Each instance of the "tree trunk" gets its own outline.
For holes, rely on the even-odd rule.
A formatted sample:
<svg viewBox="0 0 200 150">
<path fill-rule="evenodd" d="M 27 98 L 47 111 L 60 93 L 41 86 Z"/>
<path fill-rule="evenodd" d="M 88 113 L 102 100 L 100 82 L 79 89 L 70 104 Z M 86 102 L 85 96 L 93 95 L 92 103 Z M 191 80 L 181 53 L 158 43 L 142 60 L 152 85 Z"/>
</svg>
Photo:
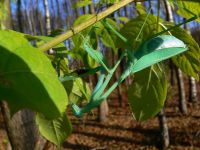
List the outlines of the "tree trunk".
<svg viewBox="0 0 200 150">
<path fill-rule="evenodd" d="M 30 35 L 31 34 L 33 34 L 33 31 L 31 19 L 30 12 L 28 12 L 28 8 L 27 1 L 24 1 L 25 9 L 25 17 L 28 23 L 28 27 Z"/>
<path fill-rule="evenodd" d="M 159 114 L 158 116 L 159 120 L 161 135 L 161 140 L 162 146 L 161 144 L 162 149 L 164 149 L 168 147 L 170 142 L 169 139 L 169 133 L 167 124 L 167 120 L 165 114 L 164 107 Z"/>
<path fill-rule="evenodd" d="M 198 98 L 197 95 L 197 91 L 196 82 L 194 77 L 189 77 L 189 86 L 190 84 L 189 89 L 189 101 L 192 102 L 196 102 Z M 189 24 L 185 24 L 184 27 L 185 31 L 186 29 L 188 33 L 191 34 L 190 29 L 190 28 Z"/>
<path fill-rule="evenodd" d="M 106 122 L 107 121 L 107 117 L 109 110 L 109 109 L 108 105 L 107 100 L 105 100 L 100 104 L 99 111 L 99 121 L 102 122 Z"/>
<path fill-rule="evenodd" d="M 89 12 L 90 14 L 94 14 L 95 12 L 94 4 L 93 3 L 89 5 Z"/>
<path fill-rule="evenodd" d="M 168 147 L 170 143 L 169 132 L 167 123 L 167 119 L 165 114 L 164 107 L 163 108 L 159 114 L 158 116 L 160 128 L 161 134 L 161 148 L 164 149 Z M 169 8 L 167 7 L 166 7 L 166 13 L 171 14 L 172 11 L 170 6 Z M 170 19 L 171 18 L 167 18 L 169 22 Z M 173 18 L 173 16 L 170 17 Z M 169 3 L 168 4 L 169 6 Z"/>
<path fill-rule="evenodd" d="M 10 116 L 11 118 L 10 113 L 7 104 L 4 102 L 2 102 L 1 105 L 1 109 L 4 120 L 6 127 L 6 129 L 10 143 L 11 143 L 12 149 L 17 150 L 25 150 L 29 149 L 30 150 L 34 150 L 39 136 L 37 128 L 35 121 L 35 117 L 34 113 L 29 110 L 24 110 L 20 111 L 13 116 L 11 120 Z"/>
<path fill-rule="evenodd" d="M 50 18 L 50 14 L 48 4 L 48 0 L 44 0 L 43 2 L 44 2 L 45 16 L 45 21 L 46 29 L 46 33 L 48 36 L 51 32 L 51 27 Z"/>
<path fill-rule="evenodd" d="M 21 7 L 21 0 L 18 0 L 17 3 L 17 13 L 18 25 L 19 31 L 23 31 L 23 28 L 22 22 L 21 18 L 22 20 Z"/>
<path fill-rule="evenodd" d="M 169 61 L 170 73 L 170 82 L 171 86 L 174 86 L 176 83 L 176 75 L 175 66 L 172 61 L 172 60 Z"/>
<path fill-rule="evenodd" d="M 35 35 L 36 35 L 36 28 L 34 16 L 33 2 L 33 0 L 30 0 L 30 17 L 32 29 L 32 34 Z"/>
<path fill-rule="evenodd" d="M 183 114 L 187 114 L 187 106 L 186 102 L 185 89 L 183 75 L 182 71 L 180 69 L 176 68 L 176 72 L 178 84 L 179 94 L 179 108 L 180 110 Z"/>
<path fill-rule="evenodd" d="M 108 104 L 107 100 L 105 100 L 100 104 L 99 109 L 99 121 L 102 122 L 106 122 L 107 121 L 107 117 L 109 110 Z M 105 53 L 110 56 L 106 57 L 110 59 L 108 60 L 111 60 L 111 61 L 107 62 L 110 64 L 114 63 L 112 61 L 112 51 L 111 49 L 106 49 L 108 48 L 104 49 L 108 52 Z"/>
<path fill-rule="evenodd" d="M 57 28 L 56 14 L 54 2 L 53 0 L 50 0 L 51 7 L 51 11 L 54 13 L 51 13 L 51 29 L 53 30 Z"/>
<path fill-rule="evenodd" d="M 39 11 L 40 6 L 39 5 L 39 0 L 36 0 L 36 15 L 38 19 L 39 27 L 41 36 L 42 35 L 46 34 L 44 32 L 43 24 L 41 19 L 41 15 Z"/>
<path fill-rule="evenodd" d="M 164 0 L 164 4 L 166 13 L 166 19 L 167 21 L 174 22 L 173 19 L 173 13 L 170 5 L 168 1 L 166 0 Z"/>
<path fill-rule="evenodd" d="M 173 19 L 173 13 L 170 5 L 168 1 L 166 0 L 163 1 L 165 7 L 166 21 L 173 22 L 174 22 Z M 174 65 L 171 59 L 169 63 L 170 67 L 170 78 L 171 76 L 170 82 L 173 87 L 175 84 L 175 70 Z"/>
<path fill-rule="evenodd" d="M 197 102 L 198 100 L 197 92 L 197 88 L 195 78 L 191 77 L 189 77 L 190 91 L 189 98 L 191 103 L 192 102 Z"/>
<path fill-rule="evenodd" d="M 63 26 L 62 23 L 62 16 L 60 10 L 61 12 L 59 2 L 60 1 L 56 0 L 56 5 L 57 9 L 56 7 L 57 11 L 57 17 L 56 15 L 57 20 L 57 24 L 56 22 L 57 25 L 57 28 L 61 28 Z"/>
</svg>

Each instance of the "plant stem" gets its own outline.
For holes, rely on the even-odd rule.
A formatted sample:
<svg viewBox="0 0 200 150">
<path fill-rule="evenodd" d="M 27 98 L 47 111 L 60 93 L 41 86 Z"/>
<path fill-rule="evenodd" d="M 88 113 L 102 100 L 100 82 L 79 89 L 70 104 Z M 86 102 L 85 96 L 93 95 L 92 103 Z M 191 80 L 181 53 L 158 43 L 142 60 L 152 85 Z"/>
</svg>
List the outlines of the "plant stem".
<svg viewBox="0 0 200 150">
<path fill-rule="evenodd" d="M 136 1 L 134 0 L 123 0 L 118 3 L 115 4 L 104 11 L 96 15 L 90 19 L 83 23 L 78 26 L 75 27 L 56 37 L 50 41 L 44 44 L 39 47 L 42 51 L 46 51 L 62 42 L 78 33 L 82 31 L 88 27 L 94 24 L 104 18 L 111 14 L 117 10 L 125 6 L 130 3 Z"/>
</svg>

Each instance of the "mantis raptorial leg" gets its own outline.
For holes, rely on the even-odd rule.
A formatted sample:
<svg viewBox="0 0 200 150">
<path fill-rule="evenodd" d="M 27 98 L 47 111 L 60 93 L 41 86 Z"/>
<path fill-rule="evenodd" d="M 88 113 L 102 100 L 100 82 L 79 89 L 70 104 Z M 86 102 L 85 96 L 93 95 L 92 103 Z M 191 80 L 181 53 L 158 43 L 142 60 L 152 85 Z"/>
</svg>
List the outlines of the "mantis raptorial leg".
<svg viewBox="0 0 200 150">
<path fill-rule="evenodd" d="M 126 77 L 130 75 L 131 71 L 131 66 L 132 68 L 135 59 L 132 53 L 134 52 L 130 50 L 131 48 L 130 44 L 129 44 L 127 39 L 124 37 L 117 31 L 105 20 L 103 23 L 109 27 L 114 33 L 128 45 L 129 45 L 129 49 L 128 49 L 124 51 L 123 52 L 119 59 L 113 68 L 109 70 L 108 74 L 104 82 L 100 88 L 96 88 L 95 89 L 93 92 L 90 102 L 84 107 L 83 108 L 79 108 L 77 105 L 73 104 L 72 107 L 76 116 L 80 118 L 83 114 L 84 113 L 88 112 L 92 109 L 97 106 L 118 86 Z M 103 94 L 103 93 L 114 73 L 121 61 L 127 54 L 130 56 L 128 56 L 131 61 L 128 61 L 126 69 L 122 74 L 118 80 Z M 87 52 L 94 58 L 94 55 L 91 53 L 94 52 L 91 47 L 90 49 L 89 49 L 87 44 L 84 44 L 85 47 Z M 139 34 L 141 34 L 141 30 L 143 29 L 145 22 L 146 24 L 146 19 L 145 21 Z M 100 63 L 103 64 L 100 61 L 96 60 Z M 149 13 L 146 18 L 147 19 L 149 15 Z M 107 70 L 105 67 L 104 68 Z M 86 40 L 85 42 L 87 42 Z M 96 90 L 98 89 L 98 91 Z M 138 39 L 138 36 L 137 37 Z"/>
</svg>

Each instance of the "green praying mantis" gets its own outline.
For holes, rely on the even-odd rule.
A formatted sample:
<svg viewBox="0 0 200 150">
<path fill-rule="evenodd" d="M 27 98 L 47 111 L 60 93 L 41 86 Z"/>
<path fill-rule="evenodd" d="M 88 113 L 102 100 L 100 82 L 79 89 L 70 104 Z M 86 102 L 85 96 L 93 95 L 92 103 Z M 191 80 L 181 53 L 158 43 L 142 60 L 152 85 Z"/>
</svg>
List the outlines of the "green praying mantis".
<svg viewBox="0 0 200 150">
<path fill-rule="evenodd" d="M 101 104 L 121 82 L 125 79 L 130 75 L 142 70 L 155 64 L 179 54 L 185 52 L 188 48 L 182 41 L 171 35 L 162 35 L 163 33 L 168 32 L 173 29 L 186 23 L 196 19 L 198 16 L 194 16 L 183 23 L 178 24 L 168 29 L 163 30 L 162 32 L 158 33 L 152 38 L 145 42 L 140 45 L 137 51 L 133 51 L 128 40 L 111 26 L 106 19 L 102 21 L 104 25 L 111 29 L 120 39 L 128 45 L 127 49 L 123 51 L 119 59 L 113 67 L 114 68 L 109 68 L 108 64 L 104 56 L 99 51 L 95 50 L 90 46 L 89 41 L 89 34 L 84 40 L 84 45 L 83 43 L 84 48 L 89 55 L 99 64 L 99 67 L 92 69 L 87 70 L 86 72 L 78 76 L 79 77 L 83 77 L 100 71 L 101 73 L 97 84 L 93 91 L 88 104 L 81 108 L 75 104 L 71 104 L 74 114 L 78 117 L 82 117 L 84 113 L 90 112 L 94 108 Z M 110 80 L 122 60 L 122 59 L 127 56 L 128 60 L 125 66 L 125 69 L 119 78 L 108 88 L 107 87 Z M 60 81 L 63 82 L 67 80 L 73 80 L 78 77 L 69 76 L 59 77 Z M 105 90 L 107 88 L 107 92 Z"/>
</svg>

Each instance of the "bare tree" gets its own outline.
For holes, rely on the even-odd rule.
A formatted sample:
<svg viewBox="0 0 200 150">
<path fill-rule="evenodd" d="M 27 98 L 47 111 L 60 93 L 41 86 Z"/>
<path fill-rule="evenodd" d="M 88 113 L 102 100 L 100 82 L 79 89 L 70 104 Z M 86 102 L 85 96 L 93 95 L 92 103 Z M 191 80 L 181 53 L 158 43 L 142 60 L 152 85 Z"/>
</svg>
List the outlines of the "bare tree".
<svg viewBox="0 0 200 150">
<path fill-rule="evenodd" d="M 178 84 L 179 96 L 179 107 L 180 111 L 184 114 L 187 114 L 187 109 L 186 100 L 185 89 L 183 75 L 182 71 L 180 69 L 176 68 L 176 72 Z"/>
<path fill-rule="evenodd" d="M 48 36 L 51 32 L 51 27 L 50 18 L 50 14 L 48 4 L 48 0 L 44 0 L 43 3 L 44 3 L 45 15 L 45 21 L 46 29 L 46 33 Z"/>
<path fill-rule="evenodd" d="M 197 89 L 196 82 L 194 77 L 190 76 L 189 79 L 189 98 L 190 102 L 197 102 L 198 99 L 197 94 Z M 188 33 L 191 34 L 190 29 L 190 28 L 189 24 L 185 24 L 184 27 L 185 31 L 186 29 Z"/>
<path fill-rule="evenodd" d="M 36 6 L 34 15 L 36 16 L 34 18 L 36 22 L 36 33 L 39 34 L 44 35 L 44 30 L 42 21 L 41 16 L 40 10 L 39 7 L 40 9 L 39 4 L 39 0 L 36 0 Z"/>
<path fill-rule="evenodd" d="M 170 143 L 169 142 L 169 133 L 168 129 L 166 116 L 165 114 L 164 107 L 159 114 L 158 116 L 159 120 L 160 127 L 161 133 L 161 139 L 162 149 L 164 149 L 168 147 Z"/>
<path fill-rule="evenodd" d="M 160 126 L 161 136 L 161 143 L 162 149 L 164 149 L 168 147 L 170 143 L 169 130 L 168 131 L 167 119 L 165 113 L 165 109 L 164 106 L 158 116 Z M 168 18 L 165 19 L 168 21 L 173 21 L 172 10 L 168 2 L 169 1 L 166 1 L 164 0 L 165 7 L 166 9 L 166 13 L 169 14 Z"/>
<path fill-rule="evenodd" d="M 36 28 L 34 16 L 33 2 L 33 0 L 30 0 L 30 16 L 29 14 L 30 17 L 32 29 L 32 34 L 35 35 L 36 35 Z"/>
<path fill-rule="evenodd" d="M 21 0 L 18 0 L 17 3 L 17 13 L 18 23 L 19 31 L 23 31 L 23 27 L 22 23 L 21 19 L 22 20 L 21 6 Z"/>
<path fill-rule="evenodd" d="M 179 97 L 179 107 L 180 111 L 184 114 L 187 114 L 187 105 L 186 101 L 185 88 L 184 83 L 183 74 L 181 70 L 179 68 L 175 67 L 177 80 L 178 81 Z M 164 3 L 166 11 L 166 16 L 167 21 L 169 21 L 173 22 L 173 13 L 170 5 L 168 1 L 165 0 Z M 173 80 L 173 74 L 175 73 L 171 73 L 172 75 L 171 79 L 172 78 Z"/>
<path fill-rule="evenodd" d="M 30 11 L 28 11 L 29 9 L 28 10 L 28 5 L 27 1 L 24 1 L 25 11 L 25 17 L 28 23 L 28 27 L 30 35 L 31 33 L 32 35 L 34 31 L 33 30 L 32 21 L 31 20 Z M 21 18 L 17 18 L 20 19 L 21 21 Z"/>
<path fill-rule="evenodd" d="M 196 82 L 195 78 L 190 76 L 189 78 L 190 88 L 190 93 L 189 96 L 190 94 L 189 99 L 191 102 L 197 102 L 198 100 L 197 89 Z"/>
</svg>

